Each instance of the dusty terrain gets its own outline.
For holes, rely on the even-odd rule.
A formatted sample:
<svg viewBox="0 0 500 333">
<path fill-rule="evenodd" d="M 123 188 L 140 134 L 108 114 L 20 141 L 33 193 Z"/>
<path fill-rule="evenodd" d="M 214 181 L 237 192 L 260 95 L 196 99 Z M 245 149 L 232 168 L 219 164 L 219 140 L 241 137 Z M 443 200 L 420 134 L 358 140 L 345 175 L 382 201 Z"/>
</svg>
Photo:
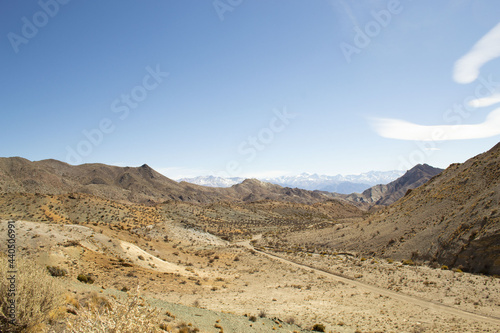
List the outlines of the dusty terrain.
<svg viewBox="0 0 500 333">
<path fill-rule="evenodd" d="M 454 164 L 425 184 L 411 191 L 396 203 L 383 208 L 363 219 L 356 220 L 351 223 L 340 223 L 318 230 L 299 231 L 289 234 L 265 234 L 269 244 L 278 249 L 282 248 L 294 251 L 305 248 L 319 252 L 354 251 L 368 257 L 372 256 L 397 260 L 413 260 L 419 262 L 429 262 L 435 265 L 444 265 L 470 272 L 494 275 L 500 275 L 500 143 L 489 151 L 470 159 L 462 164 Z"/>
<path fill-rule="evenodd" d="M 17 158 L 0 160 L 0 251 L 6 253 L 8 220 L 15 221 L 17 255 L 34 259 L 67 289 L 66 306 L 48 323 L 53 332 L 64 332 L 65 321 L 83 317 L 82 307 L 90 299 L 106 305 L 100 297 L 119 300 L 138 293 L 151 305 L 159 309 L 163 328 L 170 332 L 240 332 L 304 332 L 325 327 L 325 332 L 497 332 L 500 327 L 500 214 L 500 145 L 461 164 L 455 164 L 391 205 L 367 212 L 345 201 L 334 200 L 321 193 L 284 188 L 251 180 L 227 190 L 205 189 L 169 180 L 145 165 L 138 168 L 121 168 L 98 165 L 71 166 L 54 161 L 31 162 Z"/>
<path fill-rule="evenodd" d="M 125 295 L 125 291 L 140 288 L 141 294 L 155 305 L 168 310 L 176 319 L 192 323 L 203 332 L 220 332 L 215 326 L 217 319 L 226 332 L 265 332 L 274 331 L 293 332 L 309 328 L 318 323 L 325 325 L 329 332 L 418 332 L 497 331 L 500 324 L 500 280 L 492 277 L 421 267 L 408 266 L 369 259 L 365 260 L 347 255 L 324 255 L 305 253 L 279 254 L 291 262 L 284 262 L 253 250 L 249 240 L 228 242 L 205 232 L 187 228 L 180 223 L 170 222 L 144 228 L 144 236 L 107 226 L 51 224 L 38 222 L 20 221 L 16 223 L 21 254 L 35 256 L 39 262 L 67 269 L 68 275 L 60 278 L 68 284 L 68 290 L 80 297 L 94 289 L 106 294 Z M 89 286 L 76 280 L 79 273 L 92 275 L 96 281 Z M 320 271 L 330 271 L 353 279 L 353 281 Z M 4 220 L 0 228 L 2 238 L 6 233 Z M 259 318 L 259 312 L 268 317 L 276 320 Z M 298 265 L 293 262 L 309 265 L 320 270 Z M 248 320 L 252 315 L 257 318 L 255 322 Z M 437 304 L 444 304 L 451 308 L 442 308 Z M 369 286 L 383 287 L 382 291 Z"/>
</svg>

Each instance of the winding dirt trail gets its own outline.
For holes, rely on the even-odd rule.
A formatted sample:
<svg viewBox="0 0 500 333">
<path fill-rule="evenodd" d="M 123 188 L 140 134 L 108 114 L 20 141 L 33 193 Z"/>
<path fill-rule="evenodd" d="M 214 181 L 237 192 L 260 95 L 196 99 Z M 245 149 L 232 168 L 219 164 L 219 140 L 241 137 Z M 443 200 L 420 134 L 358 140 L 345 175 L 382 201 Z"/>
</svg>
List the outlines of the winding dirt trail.
<svg viewBox="0 0 500 333">
<path fill-rule="evenodd" d="M 411 296 L 375 286 L 351 279 L 320 269 L 307 265 L 298 263 L 261 250 L 256 249 L 251 245 L 250 241 L 244 241 L 242 242 L 238 242 L 237 245 L 243 246 L 260 254 L 289 265 L 296 268 L 312 270 L 319 274 L 347 284 L 353 285 L 365 291 L 385 296 L 424 308 L 433 311 L 453 315 L 463 319 L 484 322 L 500 326 L 500 318 L 496 317 L 477 314 L 456 308 L 436 302 L 415 296 Z M 252 239 L 259 239 L 258 235 Z"/>
</svg>

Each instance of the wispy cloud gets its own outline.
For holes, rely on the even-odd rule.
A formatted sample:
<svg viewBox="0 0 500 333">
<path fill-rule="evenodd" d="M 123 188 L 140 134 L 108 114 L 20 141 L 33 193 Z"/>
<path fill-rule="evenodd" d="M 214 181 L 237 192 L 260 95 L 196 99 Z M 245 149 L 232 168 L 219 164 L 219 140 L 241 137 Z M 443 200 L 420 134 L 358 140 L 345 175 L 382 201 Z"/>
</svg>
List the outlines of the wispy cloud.
<svg viewBox="0 0 500 333">
<path fill-rule="evenodd" d="M 374 129 L 380 136 L 394 139 L 420 141 L 435 141 L 460 140 L 486 138 L 500 135 L 500 107 L 490 113 L 482 124 L 466 125 L 445 125 L 425 126 L 398 119 L 383 119 L 377 118 L 371 120 L 371 124 Z M 454 80 L 459 83 L 469 83 L 474 81 L 478 78 L 481 67 L 488 62 L 500 56 L 500 22 L 476 43 L 469 52 L 458 60 L 455 64 L 453 75 Z M 496 93 L 490 96 L 475 99 L 469 102 L 469 105 L 473 107 L 486 107 L 500 102 L 500 93 Z"/>
<path fill-rule="evenodd" d="M 333 7 L 341 6 L 347 15 L 353 26 L 359 27 L 360 25 L 353 12 L 349 4 L 344 0 L 331 0 L 330 2 Z"/>
<path fill-rule="evenodd" d="M 500 135 L 500 107 L 490 113 L 482 124 L 468 125 L 445 125 L 425 126 L 416 124 L 402 120 L 392 119 L 373 119 L 371 124 L 374 129 L 380 136 L 393 139 L 423 141 L 436 141 L 457 140 L 485 138 Z"/>
<path fill-rule="evenodd" d="M 500 57 L 500 23 L 499 23 L 478 41 L 467 54 L 462 57 L 455 63 L 453 75 L 454 80 L 459 83 L 469 83 L 474 81 L 478 78 L 480 69 L 483 65 L 495 58 Z"/>
<path fill-rule="evenodd" d="M 497 94 L 491 95 L 492 96 L 476 99 L 475 99 L 469 102 L 469 105 L 473 107 L 479 108 L 480 107 L 485 107 L 493 105 L 497 103 L 500 103 L 500 93 L 495 93 Z"/>
</svg>

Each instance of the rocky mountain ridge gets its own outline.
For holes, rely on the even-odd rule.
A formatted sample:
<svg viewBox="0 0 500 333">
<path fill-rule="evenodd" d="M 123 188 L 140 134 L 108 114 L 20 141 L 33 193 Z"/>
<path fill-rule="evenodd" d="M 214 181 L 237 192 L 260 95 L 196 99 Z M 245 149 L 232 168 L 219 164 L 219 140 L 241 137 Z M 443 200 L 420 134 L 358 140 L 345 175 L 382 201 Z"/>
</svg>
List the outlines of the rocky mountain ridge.
<svg viewBox="0 0 500 333">
<path fill-rule="evenodd" d="M 49 194 L 82 193 L 90 194 L 111 200 L 138 203 L 157 203 L 171 200 L 201 203 L 206 203 L 224 201 L 239 202 L 263 200 L 272 200 L 305 203 L 310 204 L 334 199 L 332 194 L 315 191 L 287 188 L 255 180 L 246 180 L 241 183 L 228 188 L 211 188 L 183 182 L 179 183 L 164 176 L 145 164 L 139 167 L 120 167 L 101 164 L 86 164 L 74 166 L 55 160 L 45 160 L 33 162 L 19 157 L 0 158 L 0 193 L 34 193 Z"/>
<path fill-rule="evenodd" d="M 259 178 L 259 180 L 284 187 L 297 188 L 314 191 L 315 190 L 345 194 L 349 194 L 355 192 L 361 192 L 372 186 L 379 184 L 386 184 L 396 179 L 405 173 L 402 171 L 395 170 L 391 171 L 372 171 L 356 175 L 336 175 L 334 176 L 304 173 L 297 175 L 273 177 Z M 217 187 L 229 187 L 242 182 L 246 178 L 238 177 L 227 178 L 214 176 L 199 176 L 191 178 L 183 178 L 178 180 L 204 186 Z"/>
<path fill-rule="evenodd" d="M 312 204 L 334 199 L 343 200 L 365 210 L 376 205 L 386 205 L 394 202 L 403 196 L 407 190 L 421 185 L 440 170 L 429 166 L 418 166 L 407 172 L 405 176 L 387 185 L 377 185 L 359 194 L 344 195 L 325 191 L 311 191 L 298 188 L 284 187 L 255 179 L 248 179 L 230 187 L 218 188 L 197 185 L 186 182 L 177 182 L 164 176 L 145 164 L 139 167 L 120 167 L 94 163 L 74 166 L 52 159 L 32 162 L 19 156 L 10 158 L 0 158 L 0 193 L 37 193 L 46 194 L 81 193 L 91 194 L 110 200 L 140 203 L 156 203 L 170 200 L 203 203 L 223 201 L 242 202 L 264 200 L 274 200 Z"/>
<path fill-rule="evenodd" d="M 398 259 L 408 259 L 430 261 L 468 271 L 500 275 L 500 143 L 488 151 L 472 158 L 461 164 L 453 164 L 423 185 L 409 192 L 399 201 L 376 212 L 360 225 L 358 230 L 347 231 L 344 238 L 338 238 L 329 245 L 336 247 L 360 250 L 372 255 Z"/>
<path fill-rule="evenodd" d="M 369 208 L 376 206 L 385 206 L 390 205 L 402 198 L 406 193 L 424 184 L 435 176 L 441 173 L 443 169 L 433 167 L 426 164 L 419 164 L 409 170 L 401 177 L 387 184 L 382 184 L 376 185 L 360 193 L 354 193 L 347 195 L 338 195 L 337 197 L 344 199 L 360 207 Z"/>
</svg>

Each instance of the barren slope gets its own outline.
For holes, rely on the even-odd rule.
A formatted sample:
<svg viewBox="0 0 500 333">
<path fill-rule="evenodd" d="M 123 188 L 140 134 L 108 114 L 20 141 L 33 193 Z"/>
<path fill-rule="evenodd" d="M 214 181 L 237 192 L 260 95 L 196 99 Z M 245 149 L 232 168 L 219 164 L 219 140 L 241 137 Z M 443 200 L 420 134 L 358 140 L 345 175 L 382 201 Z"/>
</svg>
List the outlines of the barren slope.
<svg viewBox="0 0 500 333">
<path fill-rule="evenodd" d="M 473 272 L 480 272 L 490 274 L 500 274 L 500 214 L 499 210 L 500 190 L 500 143 L 492 149 L 461 164 L 454 164 L 422 186 L 412 191 L 396 203 L 377 212 L 363 221 L 318 232 L 307 231 L 288 237 L 288 242 L 299 244 L 320 245 L 326 248 L 350 250 L 363 253 L 367 255 L 382 256 L 399 260 L 408 259 L 435 262 Z"/>
<path fill-rule="evenodd" d="M 367 209 L 376 206 L 386 206 L 395 202 L 404 196 L 408 190 L 412 190 L 424 184 L 432 178 L 442 172 L 444 170 L 437 168 L 435 168 L 426 164 L 420 164 L 407 171 L 404 175 L 392 182 L 382 185 L 376 185 L 366 190 L 362 194 L 354 193 L 347 195 L 336 195 L 339 197 L 360 207 Z"/>
<path fill-rule="evenodd" d="M 323 192 L 286 188 L 252 179 L 228 188 L 212 188 L 191 184 L 184 182 L 178 183 L 164 176 L 145 164 L 140 167 L 120 167 L 101 164 L 86 164 L 75 166 L 55 160 L 46 160 L 34 162 L 18 157 L 11 158 L 0 158 L 0 193 L 33 193 L 50 194 L 83 193 L 90 194 L 114 201 L 125 201 L 139 203 L 174 201 L 182 201 L 202 203 L 207 203 L 223 201 L 244 202 L 262 200 L 275 200 L 310 204 L 333 199 L 333 194 Z"/>
</svg>

